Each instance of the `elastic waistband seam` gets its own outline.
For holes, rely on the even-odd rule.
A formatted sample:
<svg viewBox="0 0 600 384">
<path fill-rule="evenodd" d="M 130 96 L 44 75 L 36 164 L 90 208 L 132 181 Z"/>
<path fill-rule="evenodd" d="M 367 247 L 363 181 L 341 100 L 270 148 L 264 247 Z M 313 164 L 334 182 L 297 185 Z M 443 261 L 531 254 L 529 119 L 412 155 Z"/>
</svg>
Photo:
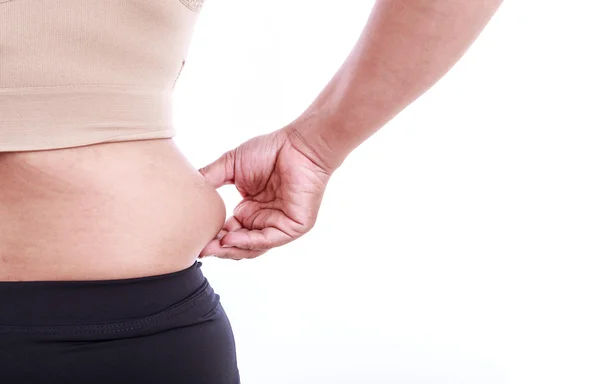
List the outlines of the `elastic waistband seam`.
<svg viewBox="0 0 600 384">
<path fill-rule="evenodd" d="M 25 333 L 43 333 L 51 335 L 59 334 L 63 332 L 70 334 L 102 334 L 120 332 L 144 327 L 150 325 L 159 323 L 171 316 L 176 315 L 194 305 L 205 298 L 209 294 L 211 290 L 208 280 L 204 280 L 204 282 L 197 293 L 168 309 L 140 320 L 124 321 L 120 321 L 111 323 L 99 324 L 79 325 L 35 326 L 22 326 L 0 325 L 0 332 L 5 331 Z M 131 327 L 135 325 L 139 325 L 136 327 Z"/>
<path fill-rule="evenodd" d="M 195 260 L 191 265 L 180 270 L 163 274 L 126 278 L 102 280 L 38 280 L 26 281 L 0 281 L 0 290 L 4 285 L 9 286 L 33 286 L 38 285 L 47 290 L 50 285 L 50 289 L 57 287 L 58 286 L 66 286 L 74 288 L 79 288 L 91 285 L 96 286 L 110 286 L 114 284 L 120 284 L 118 285 L 133 283 L 135 284 L 159 280 L 163 281 L 169 279 L 179 278 L 183 275 L 190 273 L 196 273 L 195 271 L 202 267 L 202 262 Z M 14 290 L 14 287 L 9 288 Z M 113 136 L 118 137 L 119 135 Z"/>
</svg>

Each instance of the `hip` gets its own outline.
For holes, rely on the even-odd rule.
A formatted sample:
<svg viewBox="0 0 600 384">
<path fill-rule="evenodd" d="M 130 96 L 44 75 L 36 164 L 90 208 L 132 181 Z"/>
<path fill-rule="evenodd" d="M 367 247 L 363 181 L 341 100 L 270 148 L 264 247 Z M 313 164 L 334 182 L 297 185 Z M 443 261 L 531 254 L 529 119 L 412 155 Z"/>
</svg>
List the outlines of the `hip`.
<svg viewBox="0 0 600 384">
<path fill-rule="evenodd" d="M 230 323 L 218 297 L 202 273 L 200 261 L 190 266 L 172 273 L 139 278 L 95 281 L 0 282 L 0 383 L 35 383 L 58 382 L 62 383 L 147 382 L 210 383 L 239 384 L 234 336 Z"/>
<path fill-rule="evenodd" d="M 167 273 L 183 269 L 191 264 L 203 248 L 219 231 L 225 220 L 225 206 L 219 195 L 179 150 L 172 139 L 154 139 L 100 144 L 53 150 L 0 153 L 0 277 L 0 281 L 123 279 Z"/>
</svg>

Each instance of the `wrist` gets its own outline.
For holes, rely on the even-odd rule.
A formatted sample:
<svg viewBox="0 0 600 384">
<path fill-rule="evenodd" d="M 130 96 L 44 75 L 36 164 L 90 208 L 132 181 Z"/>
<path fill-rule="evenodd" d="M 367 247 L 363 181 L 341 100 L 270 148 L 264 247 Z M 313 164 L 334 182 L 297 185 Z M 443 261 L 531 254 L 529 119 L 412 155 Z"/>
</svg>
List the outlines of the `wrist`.
<svg viewBox="0 0 600 384">
<path fill-rule="evenodd" d="M 341 166 L 348 154 L 335 147 L 329 138 L 324 134 L 332 124 L 331 122 L 321 116 L 306 114 L 299 117 L 282 129 L 286 134 L 291 144 L 318 166 L 327 172 L 331 173 Z"/>
</svg>

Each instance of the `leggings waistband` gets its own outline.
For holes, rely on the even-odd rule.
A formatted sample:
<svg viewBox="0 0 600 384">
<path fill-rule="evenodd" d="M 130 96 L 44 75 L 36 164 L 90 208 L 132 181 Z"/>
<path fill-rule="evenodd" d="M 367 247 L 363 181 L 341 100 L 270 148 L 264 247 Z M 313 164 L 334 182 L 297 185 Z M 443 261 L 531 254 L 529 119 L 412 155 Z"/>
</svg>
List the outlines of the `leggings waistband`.
<svg viewBox="0 0 600 384">
<path fill-rule="evenodd" d="M 29 326 L 53 324 L 58 325 L 68 325 L 86 323 L 98 323 L 116 321 L 146 316 L 160 312 L 187 298 L 208 284 L 201 270 L 202 262 L 196 261 L 191 266 L 179 271 L 165 274 L 134 278 L 107 280 L 47 281 L 0 282 L 0 325 L 10 325 Z"/>
</svg>

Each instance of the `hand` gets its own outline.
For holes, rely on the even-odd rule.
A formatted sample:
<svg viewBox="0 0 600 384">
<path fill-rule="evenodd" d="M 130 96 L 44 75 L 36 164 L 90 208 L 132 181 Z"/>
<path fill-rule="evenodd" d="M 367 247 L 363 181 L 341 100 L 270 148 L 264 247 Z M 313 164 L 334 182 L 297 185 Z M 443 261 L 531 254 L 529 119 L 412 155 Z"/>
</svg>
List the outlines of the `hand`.
<svg viewBox="0 0 600 384">
<path fill-rule="evenodd" d="M 234 184 L 244 199 L 235 208 L 232 217 L 228 218 L 219 234 L 205 246 L 198 257 L 213 255 L 217 257 L 237 260 L 254 258 L 265 253 L 270 249 L 291 242 L 309 231 L 315 224 L 326 186 L 334 169 L 326 166 L 293 130 L 285 128 L 271 133 L 255 137 L 245 142 L 238 147 L 225 153 L 218 160 L 198 170 L 215 189 L 227 184 Z"/>
</svg>

